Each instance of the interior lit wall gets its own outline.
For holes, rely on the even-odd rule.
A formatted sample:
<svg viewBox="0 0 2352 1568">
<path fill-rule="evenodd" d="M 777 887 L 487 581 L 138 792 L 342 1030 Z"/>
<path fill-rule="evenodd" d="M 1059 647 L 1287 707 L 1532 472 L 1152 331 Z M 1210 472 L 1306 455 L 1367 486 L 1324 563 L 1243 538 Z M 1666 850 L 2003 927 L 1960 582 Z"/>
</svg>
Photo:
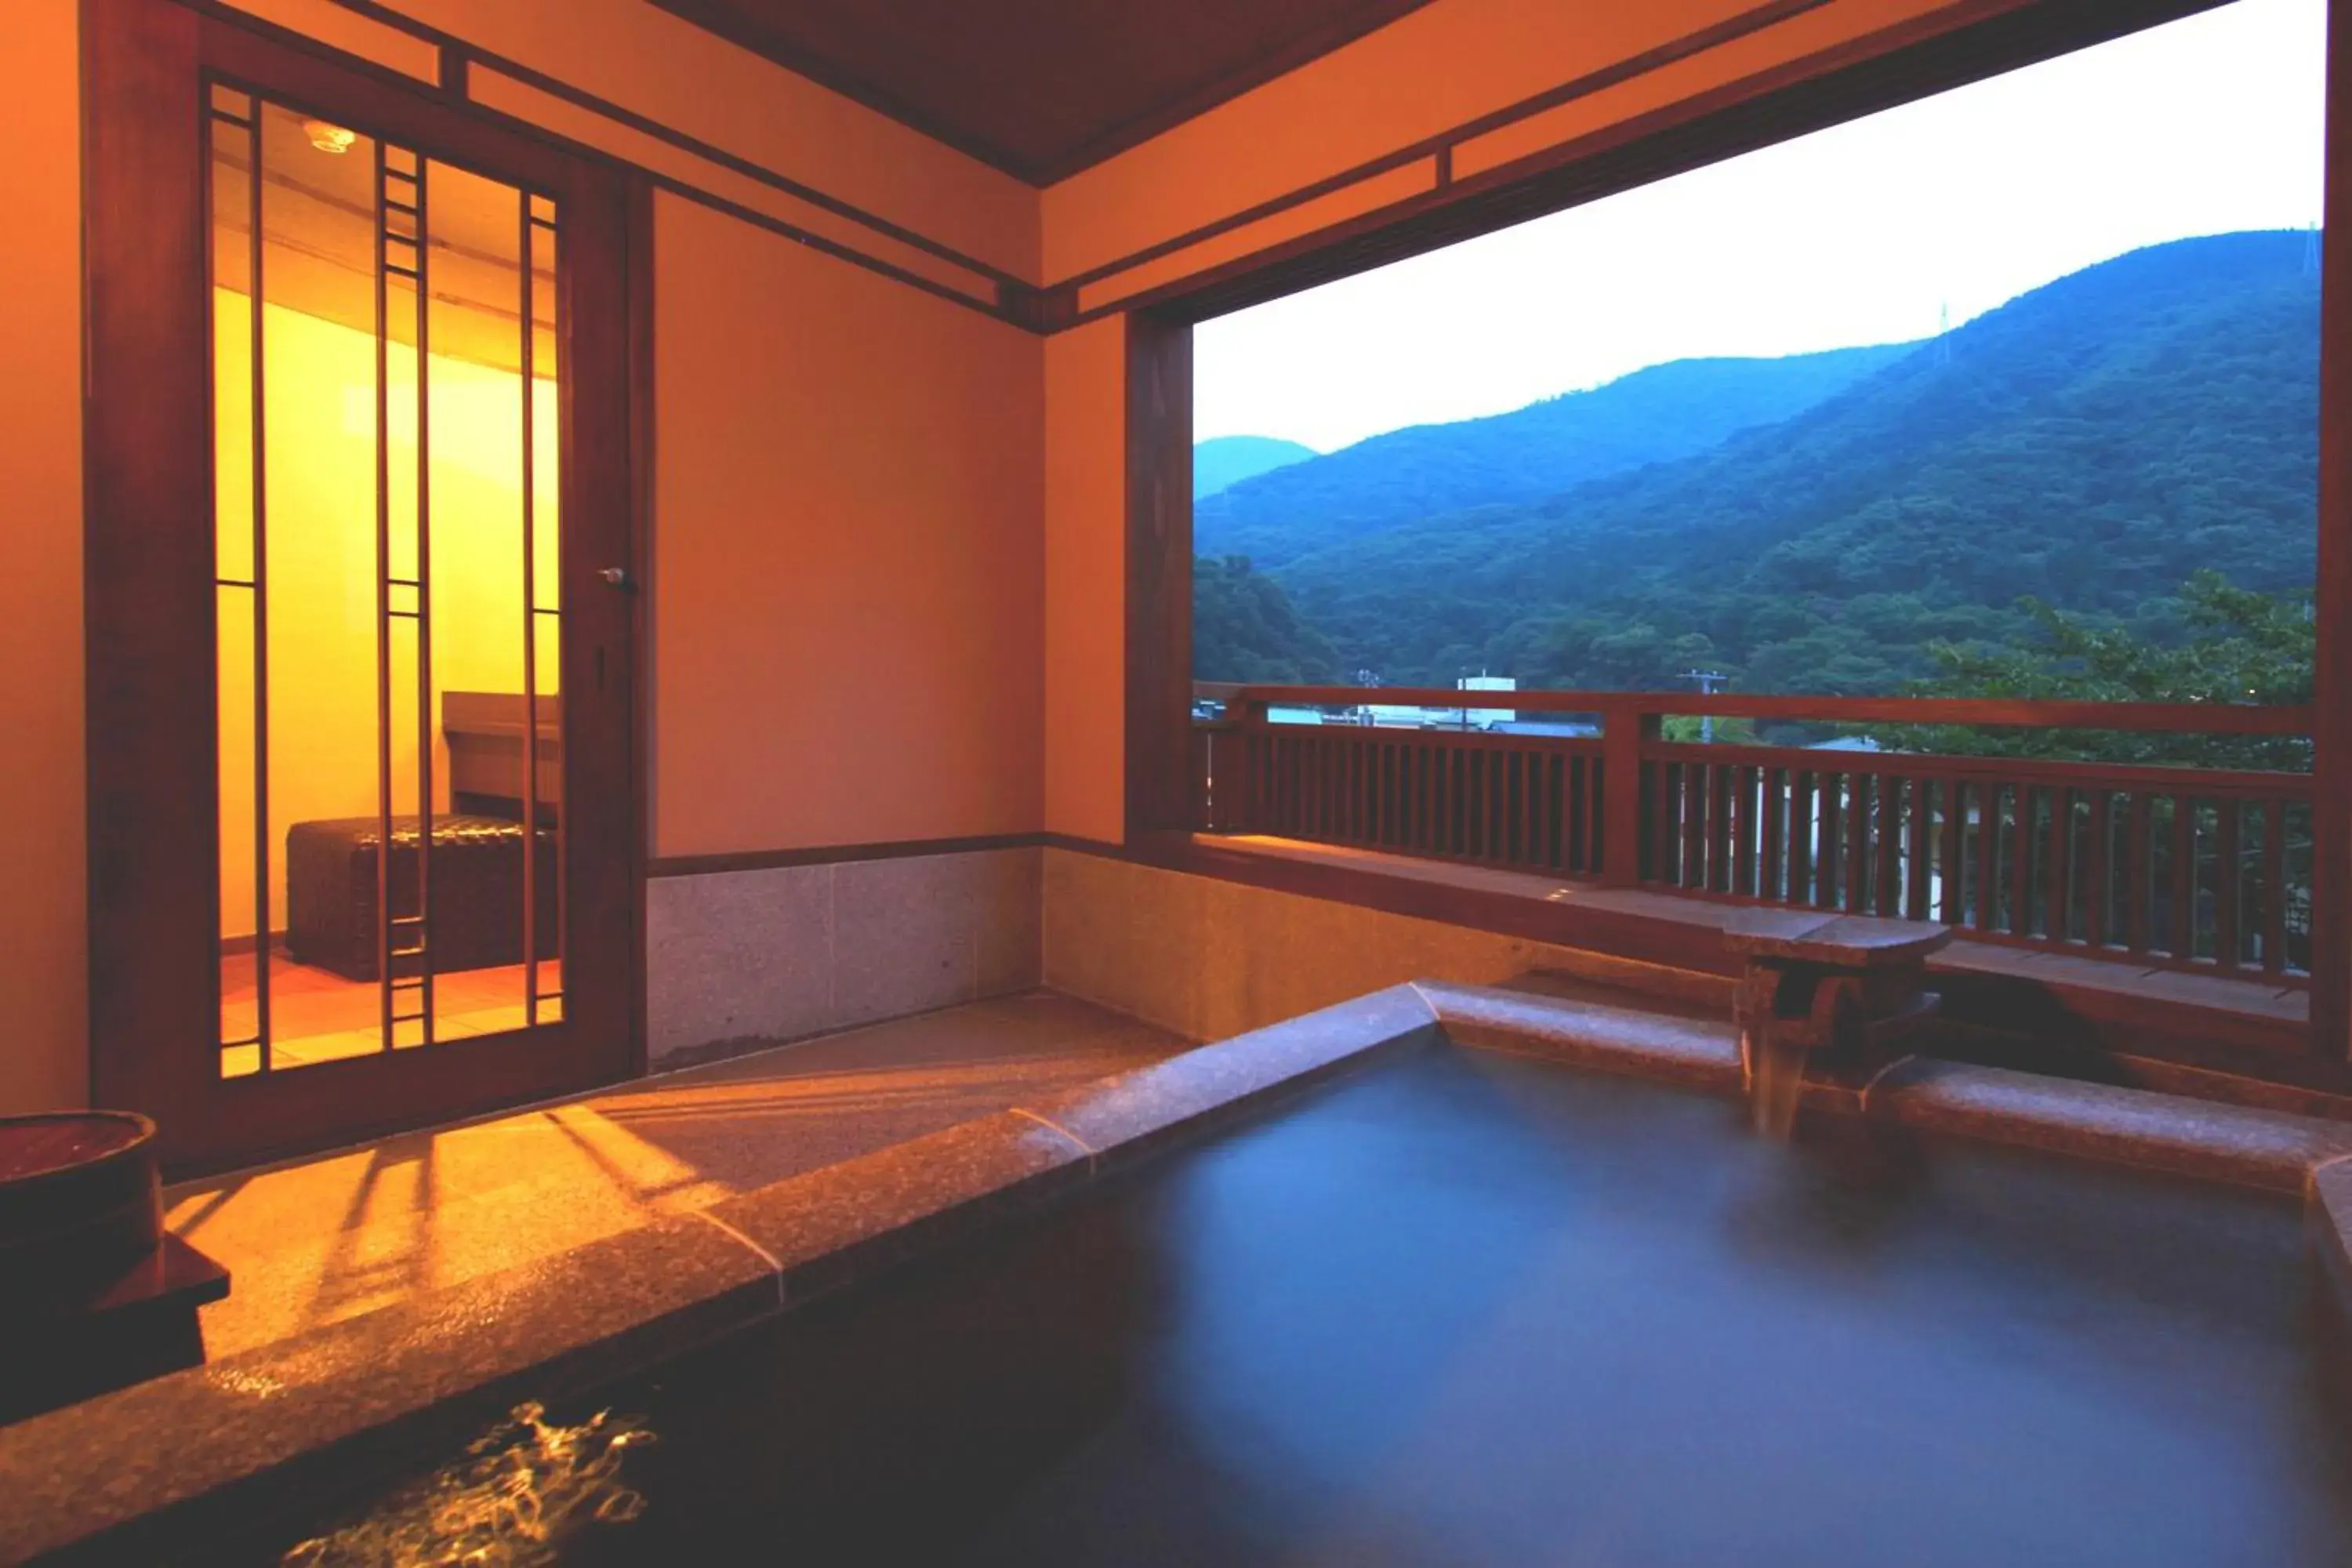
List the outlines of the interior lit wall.
<svg viewBox="0 0 2352 1568">
<path fill-rule="evenodd" d="M 0 210 L 7 212 L 8 282 L 0 294 L 0 994 L 8 1000 L 0 1030 L 0 1113 L 82 1103 L 87 1091 L 79 356 L 79 143 L 76 0 L 16 0 L 6 16 L 10 91 L 0 95 Z"/>
<path fill-rule="evenodd" d="M 1036 336 L 681 200 L 660 198 L 656 208 L 655 854 L 668 857 L 1036 831 L 1041 822 L 1043 342 Z"/>
<path fill-rule="evenodd" d="M 268 531 L 270 931 L 284 931 L 286 828 L 298 822 L 373 815 L 378 809 L 375 353 L 373 334 L 271 303 L 264 317 Z M 451 691 L 522 692 L 521 379 L 518 374 L 436 353 L 430 364 L 433 690 Z M 254 929 L 251 599 L 235 590 L 224 595 L 220 669 L 223 934 L 249 935 Z M 218 516 L 250 518 L 250 358 L 246 295 L 223 289 L 215 293 Z M 395 813 L 415 811 L 418 734 L 412 644 L 395 648 L 391 754 Z M 555 488 L 560 440 L 552 384 L 541 379 L 533 429 L 541 583 L 553 581 Z M 389 472 L 404 479 L 415 471 L 415 397 L 413 375 L 394 355 L 387 401 Z M 446 746 L 436 714 L 432 725 L 435 809 L 451 808 Z M 542 694 L 556 689 L 555 647 L 547 638 L 535 674 Z M 414 483 L 395 487 L 405 527 Z"/>
</svg>

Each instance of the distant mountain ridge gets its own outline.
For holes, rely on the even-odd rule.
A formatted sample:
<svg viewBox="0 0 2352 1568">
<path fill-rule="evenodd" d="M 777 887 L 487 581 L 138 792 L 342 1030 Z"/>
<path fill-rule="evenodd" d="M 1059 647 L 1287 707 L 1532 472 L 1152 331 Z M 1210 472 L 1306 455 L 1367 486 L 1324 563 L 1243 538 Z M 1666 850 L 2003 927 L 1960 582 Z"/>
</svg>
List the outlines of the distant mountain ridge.
<svg viewBox="0 0 2352 1568">
<path fill-rule="evenodd" d="M 1240 480 L 1320 456 L 1316 449 L 1297 442 L 1271 437 L 1244 435 L 1215 437 L 1196 443 L 1193 448 L 1194 494 L 1196 500 L 1222 491 Z"/>
<path fill-rule="evenodd" d="M 1782 420 L 1736 431 L 1705 449 L 1594 478 L 1531 500 L 1432 510 L 1368 528 L 1366 504 L 1254 516 L 1261 536 L 1310 546 L 1257 558 L 1348 668 L 1370 668 L 1391 681 L 1447 680 L 1467 664 L 1550 685 L 1659 686 L 1702 660 L 1727 669 L 1745 690 L 1885 691 L 1927 671 L 1933 641 L 2004 643 L 2023 636 L 2021 594 L 2166 635 L 2173 592 L 2201 566 L 2265 592 L 2307 588 L 2315 564 L 2318 282 L 2306 234 L 2289 230 L 2184 240 L 2129 253 L 2038 289 L 1930 343 L 1905 348 Z M 1276 483 L 1302 498 L 1342 453 L 1235 487 L 1234 503 Z M 1202 552 L 1235 548 L 1230 510 L 1202 531 Z"/>
<path fill-rule="evenodd" d="M 1202 554 L 1246 554 L 1262 569 L 1388 526 L 1479 506 L 1519 504 L 1558 495 L 1591 479 L 1706 450 L 1743 428 L 1777 423 L 1813 405 L 1909 352 L 1911 345 L 1888 345 L 1770 359 L 1694 359 L 1648 367 L 1591 390 L 1558 395 L 1506 414 L 1449 424 L 1413 426 L 1377 436 L 1334 453 L 1239 481 L 1212 495 L 1196 491 L 1195 545 Z"/>
</svg>

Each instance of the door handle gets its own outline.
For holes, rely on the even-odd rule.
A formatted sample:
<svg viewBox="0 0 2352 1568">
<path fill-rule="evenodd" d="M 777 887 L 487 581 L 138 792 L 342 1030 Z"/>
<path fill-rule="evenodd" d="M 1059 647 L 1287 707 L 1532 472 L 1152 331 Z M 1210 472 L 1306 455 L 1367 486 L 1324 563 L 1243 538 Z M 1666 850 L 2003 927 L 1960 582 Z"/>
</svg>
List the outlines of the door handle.
<svg viewBox="0 0 2352 1568">
<path fill-rule="evenodd" d="M 633 581 L 626 568 L 619 566 L 608 566 L 599 570 L 597 575 L 605 583 L 613 587 L 625 591 L 635 586 Z"/>
</svg>

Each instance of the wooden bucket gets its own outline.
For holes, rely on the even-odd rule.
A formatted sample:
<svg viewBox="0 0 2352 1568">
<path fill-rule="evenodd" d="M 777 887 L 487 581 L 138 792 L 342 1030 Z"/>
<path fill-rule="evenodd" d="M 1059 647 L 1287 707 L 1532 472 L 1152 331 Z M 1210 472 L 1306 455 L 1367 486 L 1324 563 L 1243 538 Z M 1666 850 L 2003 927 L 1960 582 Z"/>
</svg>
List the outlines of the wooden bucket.
<svg viewBox="0 0 2352 1568">
<path fill-rule="evenodd" d="M 161 1186 L 154 1152 L 155 1125 L 143 1115 L 92 1110 L 0 1117 L 0 1317 L 74 1309 L 154 1252 L 163 1233 Z"/>
</svg>

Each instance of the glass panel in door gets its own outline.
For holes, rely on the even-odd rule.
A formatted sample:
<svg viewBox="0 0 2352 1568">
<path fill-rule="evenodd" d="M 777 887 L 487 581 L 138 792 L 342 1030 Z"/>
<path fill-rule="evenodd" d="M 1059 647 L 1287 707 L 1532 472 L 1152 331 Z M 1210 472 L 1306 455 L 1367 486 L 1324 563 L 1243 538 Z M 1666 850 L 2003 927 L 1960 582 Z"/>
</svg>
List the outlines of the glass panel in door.
<svg viewBox="0 0 2352 1568">
<path fill-rule="evenodd" d="M 209 95 L 219 790 L 220 1072 L 236 1078 L 543 1026 L 563 1016 L 563 893 L 556 251 L 560 216 L 553 200 L 269 100 L 216 85 Z"/>
</svg>

